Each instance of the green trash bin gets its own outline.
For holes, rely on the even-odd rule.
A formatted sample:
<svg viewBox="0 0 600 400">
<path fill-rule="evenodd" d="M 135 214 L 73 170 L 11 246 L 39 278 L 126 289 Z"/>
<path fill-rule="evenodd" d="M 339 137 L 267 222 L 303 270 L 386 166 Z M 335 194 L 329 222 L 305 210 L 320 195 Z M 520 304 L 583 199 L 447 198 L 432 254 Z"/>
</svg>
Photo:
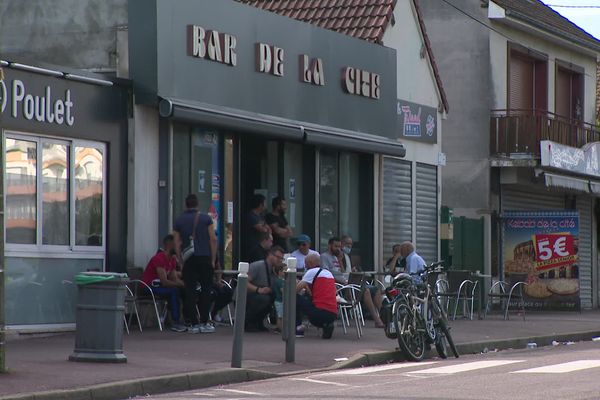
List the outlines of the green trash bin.
<svg viewBox="0 0 600 400">
<path fill-rule="evenodd" d="M 123 319 L 125 308 L 125 300 L 126 290 L 125 285 L 128 280 L 127 274 L 121 273 L 86 272 L 75 275 L 75 281 L 78 287 L 78 300 L 76 314 L 76 334 L 74 351 L 69 357 L 69 361 L 98 362 L 123 363 L 128 360 L 123 352 Z"/>
</svg>

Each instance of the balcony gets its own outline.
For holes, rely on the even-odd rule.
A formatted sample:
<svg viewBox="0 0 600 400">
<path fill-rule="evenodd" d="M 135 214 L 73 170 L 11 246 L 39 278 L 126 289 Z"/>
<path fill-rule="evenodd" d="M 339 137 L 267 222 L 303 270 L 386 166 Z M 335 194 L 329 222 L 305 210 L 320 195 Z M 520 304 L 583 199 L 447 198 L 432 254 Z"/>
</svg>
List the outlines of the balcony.
<svg viewBox="0 0 600 400">
<path fill-rule="evenodd" d="M 505 157 L 519 159 L 540 159 L 540 140 L 549 140 L 572 147 L 580 148 L 590 142 L 600 141 L 600 126 L 596 126 L 576 120 L 563 117 L 546 111 L 513 109 L 509 110 L 492 110 L 490 122 L 490 150 L 492 156 Z"/>
</svg>

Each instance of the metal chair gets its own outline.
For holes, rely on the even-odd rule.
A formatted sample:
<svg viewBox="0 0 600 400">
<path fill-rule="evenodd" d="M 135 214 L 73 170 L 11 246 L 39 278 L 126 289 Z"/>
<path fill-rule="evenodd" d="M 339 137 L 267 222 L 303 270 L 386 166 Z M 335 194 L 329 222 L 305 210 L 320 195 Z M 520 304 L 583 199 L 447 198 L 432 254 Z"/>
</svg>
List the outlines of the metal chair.
<svg viewBox="0 0 600 400">
<path fill-rule="evenodd" d="M 350 327 L 350 319 L 354 320 L 356 328 L 357 336 L 360 339 L 362 335 L 362 325 L 360 313 L 360 298 L 361 290 L 354 285 L 343 285 L 336 282 L 336 294 L 338 306 L 338 310 L 342 323 L 344 334 L 347 334 L 347 327 Z"/>
<path fill-rule="evenodd" d="M 493 299 L 499 299 L 502 308 L 504 308 L 504 320 L 509 320 L 509 308 L 511 304 L 511 300 L 517 300 L 519 303 L 524 322 L 525 320 L 525 309 L 523 293 L 523 287 L 529 285 L 525 282 L 518 282 L 510 286 L 506 281 L 498 281 L 493 284 L 488 293 L 488 297 L 484 314 L 484 318 L 486 317 Z"/>
<path fill-rule="evenodd" d="M 438 285 L 436 282 L 436 288 L 439 288 L 437 294 L 438 298 L 446 299 L 444 300 L 447 312 L 451 301 L 454 301 L 454 309 L 452 319 L 455 320 L 459 304 L 463 302 L 463 315 L 471 320 L 473 319 L 475 294 L 479 282 L 470 280 L 471 275 L 471 271 L 447 271 L 447 281 L 443 280 Z"/>
<path fill-rule="evenodd" d="M 125 312 L 123 318 L 127 334 L 131 333 L 129 327 L 131 323 L 131 318 L 135 315 L 140 332 L 142 332 L 142 325 L 140 319 L 134 294 L 130 288 L 126 284 L 126 291 L 127 291 L 125 299 Z M 129 314 L 129 318 L 127 318 L 126 314 Z"/>
<path fill-rule="evenodd" d="M 133 294 L 133 300 L 135 303 L 137 308 L 143 310 L 144 306 L 152 306 L 158 323 L 159 330 L 163 332 L 163 326 L 164 316 L 166 315 L 167 305 L 166 301 L 162 299 L 157 299 L 154 293 L 151 289 L 151 287 L 141 280 L 137 279 L 133 279 L 128 282 L 127 285 L 130 290 Z M 159 302 L 161 306 L 162 313 L 159 312 Z"/>
</svg>

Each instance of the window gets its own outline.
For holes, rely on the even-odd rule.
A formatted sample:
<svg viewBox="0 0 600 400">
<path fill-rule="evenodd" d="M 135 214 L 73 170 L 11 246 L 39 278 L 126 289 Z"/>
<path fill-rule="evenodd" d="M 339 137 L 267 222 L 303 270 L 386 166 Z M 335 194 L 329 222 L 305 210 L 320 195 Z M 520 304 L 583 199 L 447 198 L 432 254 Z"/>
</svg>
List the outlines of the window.
<svg viewBox="0 0 600 400">
<path fill-rule="evenodd" d="M 35 244 L 37 233 L 36 219 L 37 205 L 37 143 L 32 141 L 12 139 L 6 139 L 6 215 L 5 219 L 6 227 L 6 239 L 7 243 L 26 244 Z"/>
<path fill-rule="evenodd" d="M 13 135 L 8 134 L 5 140 L 6 150 L 6 242 L 10 250 L 18 250 L 25 244 L 27 251 L 32 250 L 31 246 L 61 246 L 66 249 L 77 245 L 81 251 L 85 248 L 102 249 L 104 242 L 104 145 L 100 144 L 40 137 Z"/>
<path fill-rule="evenodd" d="M 548 107 L 547 59 L 544 55 L 529 53 L 527 49 L 510 50 L 509 65 L 508 94 L 508 109 L 521 113 L 530 113 L 534 110 L 545 111 Z M 518 47 L 515 44 L 510 47 Z"/>
</svg>

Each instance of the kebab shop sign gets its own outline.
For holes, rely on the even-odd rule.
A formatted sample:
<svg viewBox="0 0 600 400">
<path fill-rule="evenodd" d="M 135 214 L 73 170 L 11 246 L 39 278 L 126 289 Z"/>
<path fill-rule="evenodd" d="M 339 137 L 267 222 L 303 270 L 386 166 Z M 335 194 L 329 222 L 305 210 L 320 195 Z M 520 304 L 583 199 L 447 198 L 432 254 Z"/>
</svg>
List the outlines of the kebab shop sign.
<svg viewBox="0 0 600 400">
<path fill-rule="evenodd" d="M 61 92 L 54 91 L 50 85 L 46 85 L 42 91 L 30 91 L 25 82 L 18 79 L 14 79 L 8 82 L 0 81 L 0 109 L 3 115 L 6 109 L 13 118 L 23 118 L 27 120 L 43 123 L 72 126 L 75 120 L 73 111 L 74 105 L 71 94 L 71 90 L 67 89 Z"/>
</svg>

